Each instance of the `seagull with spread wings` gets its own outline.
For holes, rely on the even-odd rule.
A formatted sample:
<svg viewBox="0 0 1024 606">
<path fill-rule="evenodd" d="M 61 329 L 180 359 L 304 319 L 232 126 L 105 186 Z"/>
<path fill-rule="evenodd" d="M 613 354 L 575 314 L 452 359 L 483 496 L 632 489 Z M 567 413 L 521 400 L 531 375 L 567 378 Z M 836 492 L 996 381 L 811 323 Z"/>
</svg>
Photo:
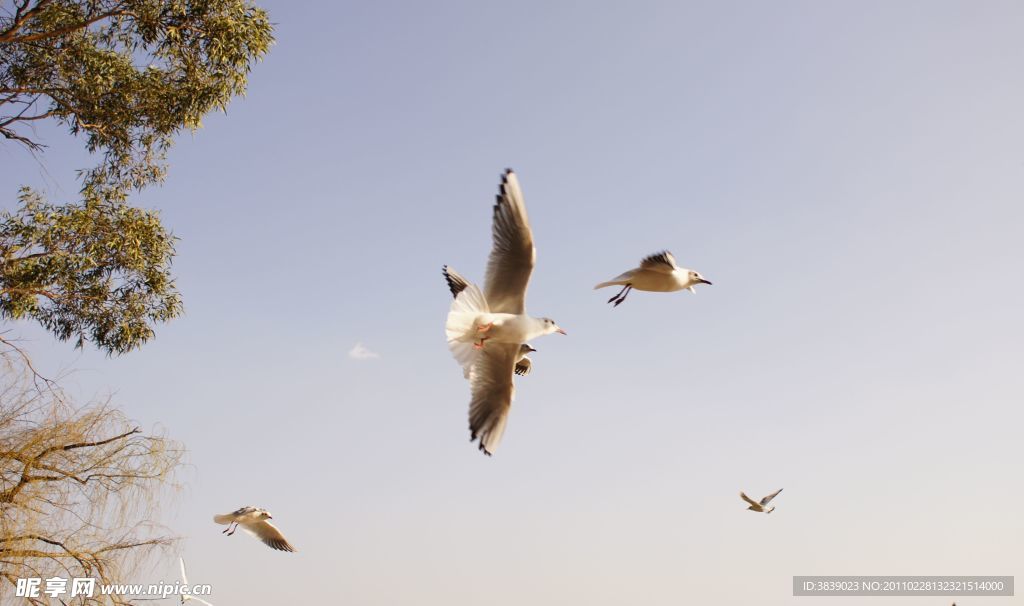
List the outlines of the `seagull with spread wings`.
<svg viewBox="0 0 1024 606">
<path fill-rule="evenodd" d="M 488 455 L 493 454 L 503 434 L 514 393 L 513 374 L 523 352 L 523 344 L 540 336 L 565 332 L 551 318 L 537 318 L 525 314 L 525 295 L 535 261 L 535 248 L 521 190 L 515 173 L 510 168 L 504 173 L 493 211 L 492 230 L 493 244 L 488 263 L 483 292 L 475 284 L 465 283 L 459 290 L 448 314 L 445 327 L 449 346 L 471 384 L 470 422 L 471 440 L 479 440 L 479 449 Z"/>
<path fill-rule="evenodd" d="M 443 274 L 454 298 L 456 298 L 470 283 L 456 271 L 446 264 L 443 268 Z M 528 344 L 522 343 L 516 358 L 514 369 L 516 375 L 524 376 L 530 373 L 532 366 L 532 362 L 527 354 L 538 351 Z M 465 370 L 466 378 L 469 378 L 469 369 L 468 366 Z"/>
<path fill-rule="evenodd" d="M 190 600 L 199 602 L 207 606 L 214 606 L 211 603 L 201 598 L 192 595 L 190 594 L 182 593 L 179 595 L 181 605 L 185 604 L 185 602 Z M 182 581 L 182 587 L 187 588 L 190 592 L 193 587 L 190 586 L 186 575 L 185 564 L 182 557 L 179 557 Z"/>
<path fill-rule="evenodd" d="M 761 499 L 760 502 L 756 502 L 747 496 L 744 492 L 740 491 L 740 497 L 750 505 L 747 509 L 757 512 L 770 513 L 776 508 L 774 506 L 768 507 L 768 503 L 774 499 L 782 491 L 781 487 L 779 490 Z"/>
<path fill-rule="evenodd" d="M 594 288 L 598 289 L 610 286 L 624 286 L 621 290 L 607 302 L 616 307 L 623 302 L 631 290 L 658 292 L 672 292 L 685 289 L 695 293 L 694 285 L 701 283 L 711 285 L 699 272 L 678 266 L 672 253 L 662 250 L 643 259 L 639 267 L 627 271 L 609 281 L 597 284 Z"/>
<path fill-rule="evenodd" d="M 272 519 L 272 515 L 267 510 L 250 506 L 245 506 L 231 513 L 214 516 L 214 522 L 218 524 L 225 524 L 229 527 L 222 532 L 228 536 L 233 535 L 236 529 L 240 526 L 247 532 L 260 539 L 263 543 L 276 550 L 295 552 L 296 550 L 285 538 L 281 532 L 272 524 L 268 520 Z"/>
</svg>

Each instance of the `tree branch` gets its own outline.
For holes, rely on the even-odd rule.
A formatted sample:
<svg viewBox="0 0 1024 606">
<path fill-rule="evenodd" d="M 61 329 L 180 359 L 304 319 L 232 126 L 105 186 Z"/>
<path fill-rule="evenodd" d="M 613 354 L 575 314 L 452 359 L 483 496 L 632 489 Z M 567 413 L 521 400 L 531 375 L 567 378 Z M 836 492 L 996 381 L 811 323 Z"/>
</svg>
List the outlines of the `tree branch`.
<svg viewBox="0 0 1024 606">
<path fill-rule="evenodd" d="M 12 117 L 4 122 L 0 122 L 0 128 L 5 127 L 12 123 L 16 122 L 31 121 L 45 119 L 53 115 L 55 113 L 51 110 L 44 113 L 32 116 L 24 116 L 25 110 L 24 110 L 17 115 Z M 27 111 L 28 107 L 25 108 Z"/>
<path fill-rule="evenodd" d="M 8 129 L 4 128 L 0 128 L 0 135 L 3 135 L 5 138 L 22 143 L 32 151 L 40 151 L 46 146 L 36 142 L 23 136 L 19 135 Z"/>
<path fill-rule="evenodd" d="M 0 43 L 14 44 L 30 42 L 58 37 L 71 33 L 75 31 L 84 29 L 95 23 L 112 17 L 130 14 L 125 9 L 118 9 L 105 12 L 85 20 L 59 29 L 20 36 L 12 35 L 0 35 Z"/>
<path fill-rule="evenodd" d="M 17 7 L 12 25 L 6 30 L 0 33 L 0 42 L 4 42 L 21 28 L 26 21 L 40 12 L 46 5 L 50 4 L 53 0 L 41 0 L 31 9 L 25 12 L 25 8 L 30 4 L 27 0 Z"/>
</svg>

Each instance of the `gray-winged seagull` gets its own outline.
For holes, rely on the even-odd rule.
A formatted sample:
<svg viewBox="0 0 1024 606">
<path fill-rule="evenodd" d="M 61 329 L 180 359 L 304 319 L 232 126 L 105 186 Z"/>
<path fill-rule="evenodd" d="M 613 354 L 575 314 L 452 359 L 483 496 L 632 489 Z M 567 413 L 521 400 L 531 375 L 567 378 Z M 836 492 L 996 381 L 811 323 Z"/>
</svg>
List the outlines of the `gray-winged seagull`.
<svg viewBox="0 0 1024 606">
<path fill-rule="evenodd" d="M 760 502 L 755 502 L 741 491 L 739 496 L 750 505 L 747 509 L 757 512 L 770 513 L 775 510 L 775 506 L 767 507 L 769 502 L 782 492 L 781 487 L 779 490 L 761 499 Z"/>
<path fill-rule="evenodd" d="M 627 271 L 608 281 L 597 284 L 594 288 L 599 289 L 604 287 L 622 285 L 623 289 L 607 301 L 616 307 L 623 302 L 631 290 L 658 292 L 672 292 L 685 289 L 695 293 L 694 285 L 701 283 L 711 285 L 699 272 L 678 266 L 672 254 L 666 250 L 643 258 L 639 267 Z"/>
<path fill-rule="evenodd" d="M 442 272 L 454 299 L 471 284 L 452 267 L 445 265 Z M 532 366 L 531 358 L 527 357 L 529 353 L 538 351 L 528 344 L 524 343 L 520 347 L 519 351 L 516 357 L 516 363 L 514 369 L 516 375 L 524 376 L 530 373 Z M 466 378 L 469 378 L 469 368 L 464 368 Z"/>
<path fill-rule="evenodd" d="M 258 538 L 265 544 L 274 549 L 291 552 L 297 551 L 285 538 L 281 532 L 272 524 L 268 520 L 272 519 L 272 515 L 267 510 L 250 506 L 245 506 L 231 513 L 214 516 L 214 522 L 218 524 L 225 524 L 229 526 L 223 532 L 230 537 L 240 525 L 244 530 Z"/>
<path fill-rule="evenodd" d="M 521 190 L 515 173 L 509 168 L 503 175 L 493 212 L 492 227 L 493 243 L 486 272 L 484 292 L 472 283 L 466 283 L 456 296 L 447 318 L 445 326 L 449 347 L 470 381 L 471 395 L 469 418 L 471 441 L 479 439 L 479 449 L 488 455 L 493 454 L 503 434 L 514 393 L 513 373 L 522 351 L 522 345 L 539 336 L 564 332 L 551 318 L 536 318 L 525 314 L 525 294 L 535 261 L 535 248 Z"/>
</svg>

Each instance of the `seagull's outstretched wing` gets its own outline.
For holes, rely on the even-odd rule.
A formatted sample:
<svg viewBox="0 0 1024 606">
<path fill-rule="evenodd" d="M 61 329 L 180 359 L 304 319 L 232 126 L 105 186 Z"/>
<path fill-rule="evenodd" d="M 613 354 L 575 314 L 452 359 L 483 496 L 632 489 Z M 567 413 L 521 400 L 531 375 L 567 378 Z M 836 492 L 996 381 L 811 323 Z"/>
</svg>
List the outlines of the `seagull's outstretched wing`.
<svg viewBox="0 0 1024 606">
<path fill-rule="evenodd" d="M 212 604 L 206 601 L 201 598 L 190 595 L 180 594 L 180 603 L 183 604 L 189 600 L 197 601 L 208 606 L 213 606 Z M 180 568 L 181 569 L 182 585 L 187 586 L 191 589 L 186 574 L 183 558 L 179 556 Z"/>
<path fill-rule="evenodd" d="M 443 274 L 453 297 L 457 297 L 459 293 L 463 291 L 470 283 L 453 269 L 449 266 L 445 265 L 443 268 Z"/>
<path fill-rule="evenodd" d="M 250 522 L 241 525 L 243 529 L 253 534 L 265 544 L 274 549 L 291 552 L 297 551 L 285 538 L 281 532 L 272 524 L 266 520 L 259 520 Z"/>
<path fill-rule="evenodd" d="M 740 493 L 740 497 L 745 501 L 751 505 L 756 507 L 760 505 L 759 504 L 746 495 L 745 494 L 745 493 L 741 491 Z"/>
<path fill-rule="evenodd" d="M 525 356 L 517 362 L 514 369 L 515 374 L 520 376 L 524 376 L 530 373 L 532 367 L 532 363 L 529 357 Z"/>
<path fill-rule="evenodd" d="M 493 210 L 492 232 L 493 243 L 485 278 L 485 296 L 491 311 L 501 313 L 524 314 L 525 294 L 535 261 L 535 249 L 523 198 L 516 175 L 511 169 L 507 169 L 503 177 Z"/>
<path fill-rule="evenodd" d="M 492 455 L 496 449 L 503 434 L 514 395 L 513 372 L 519 345 L 500 343 L 492 343 L 486 345 L 480 354 L 472 370 L 470 378 L 471 388 L 471 398 L 469 414 L 469 422 L 471 433 L 471 441 L 479 439 L 479 449 L 488 455 Z"/>
<path fill-rule="evenodd" d="M 780 493 L 782 492 L 781 487 L 779 490 L 769 495 L 764 497 L 760 502 L 761 505 L 764 506 L 766 505 Z"/>
<path fill-rule="evenodd" d="M 661 251 L 644 258 L 641 262 L 640 268 L 663 273 L 671 273 L 678 267 L 672 253 L 668 251 Z"/>
<path fill-rule="evenodd" d="M 214 522 L 218 524 L 229 524 L 236 521 L 239 517 L 257 511 L 257 508 L 252 506 L 244 506 L 228 514 L 219 514 L 214 516 Z"/>
</svg>

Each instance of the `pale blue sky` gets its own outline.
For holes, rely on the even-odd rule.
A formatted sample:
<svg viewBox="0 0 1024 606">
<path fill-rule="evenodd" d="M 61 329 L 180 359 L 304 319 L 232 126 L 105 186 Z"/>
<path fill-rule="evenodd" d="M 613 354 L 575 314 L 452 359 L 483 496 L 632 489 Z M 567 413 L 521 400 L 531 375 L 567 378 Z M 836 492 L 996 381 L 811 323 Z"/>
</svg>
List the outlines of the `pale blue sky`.
<svg viewBox="0 0 1024 606">
<path fill-rule="evenodd" d="M 1024 283 L 1019 279 L 1024 227 L 1024 6 L 1016 2 L 634 2 L 602 7 L 595 3 L 379 2 L 309 4 L 267 1 L 279 43 L 253 72 L 248 96 L 176 144 L 168 182 L 135 201 L 159 209 L 180 240 L 175 267 L 188 311 L 141 351 L 116 359 L 54 343 L 32 327 L 18 325 L 43 369 L 76 368 L 66 385 L 82 399 L 115 390 L 115 402 L 147 426 L 158 423 L 190 448 L 189 484 L 165 522 L 180 535 L 193 582 L 213 582 L 215 604 L 339 603 L 521 606 L 525 604 L 832 604 L 790 595 L 793 574 L 1021 574 L 1024 357 Z M 443 322 L 450 299 L 439 269 L 446 263 L 480 281 L 489 247 L 490 208 L 500 172 L 508 165 L 519 173 L 539 250 L 527 307 L 557 320 L 570 334 L 536 341 L 535 373 L 521 381 L 503 446 L 488 460 L 467 441 L 468 386 L 444 345 Z M 662 247 L 715 282 L 695 295 L 634 293 L 614 311 L 592 287 Z M 71 171 L 89 163 L 74 143 L 54 136 L 42 169 L 19 149 L 4 145 L 0 174 L 10 197 L 22 182 L 64 197 L 76 190 Z M 275 553 L 243 535 L 224 538 L 210 516 L 248 503 L 268 508 L 300 553 Z M 737 491 L 759 496 L 784 486 L 771 517 L 746 512 Z M 381 358 L 356 362 L 345 355 L 359 341 Z M 948 600 L 873 599 L 880 605 Z"/>
</svg>

